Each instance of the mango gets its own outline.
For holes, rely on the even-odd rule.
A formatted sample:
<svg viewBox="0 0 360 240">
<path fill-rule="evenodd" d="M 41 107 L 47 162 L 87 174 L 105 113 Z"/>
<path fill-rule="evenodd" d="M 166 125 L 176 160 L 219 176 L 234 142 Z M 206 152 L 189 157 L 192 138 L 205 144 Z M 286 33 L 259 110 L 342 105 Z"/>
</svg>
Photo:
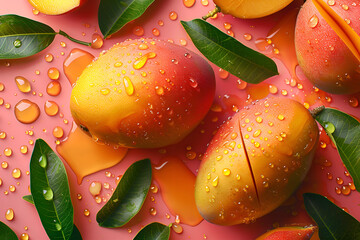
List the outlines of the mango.
<svg viewBox="0 0 360 240">
<path fill-rule="evenodd" d="M 294 227 L 281 227 L 271 230 L 257 238 L 255 239 L 258 240 L 310 240 L 313 235 L 317 229 L 318 228 L 314 226 L 310 227 L 298 227 L 292 226 Z"/>
<path fill-rule="evenodd" d="M 295 44 L 297 57 L 299 65 L 306 76 L 315 86 L 327 92 L 337 94 L 352 94 L 360 91 L 360 39 L 359 35 L 360 31 L 360 9 L 354 6 L 352 0 L 345 0 L 340 3 L 320 0 L 310 0 L 305 2 L 298 15 L 296 24 L 295 37 Z"/>
<path fill-rule="evenodd" d="M 65 13 L 70 12 L 78 8 L 83 5 L 86 1 L 87 0 L 60 0 L 62 1 L 54 0 L 28 0 L 31 5 L 40 12 L 49 15 L 60 15 Z"/>
<path fill-rule="evenodd" d="M 282 98 L 269 98 L 258 102 L 238 112 L 227 122 L 223 124 L 210 143 L 199 168 L 195 189 L 195 196 L 196 204 L 200 213 L 207 221 L 221 225 L 233 225 L 243 223 L 250 223 L 280 206 L 299 186 L 309 170 L 319 139 L 319 132 L 317 124 L 307 109 L 301 104 L 293 100 Z"/>
<path fill-rule="evenodd" d="M 214 2 L 217 6 L 221 8 L 221 11 L 225 14 L 230 14 L 235 17 L 247 19 L 259 18 L 262 17 L 267 16 L 281 10 L 291 3 L 294 0 L 256 0 L 258 1 L 250 0 L 241 0 L 243 1 L 235 0 L 214 0 Z"/>
<path fill-rule="evenodd" d="M 115 45 L 87 67 L 77 81 L 72 91 L 70 106 L 72 115 L 77 125 L 92 137 L 96 141 L 108 144 L 132 148 L 155 148 L 162 147 L 179 142 L 195 128 L 205 116 L 212 104 L 215 92 L 215 77 L 212 68 L 203 58 L 181 46 L 163 41 L 151 39 L 140 39 L 136 40 L 129 40 Z"/>
</svg>

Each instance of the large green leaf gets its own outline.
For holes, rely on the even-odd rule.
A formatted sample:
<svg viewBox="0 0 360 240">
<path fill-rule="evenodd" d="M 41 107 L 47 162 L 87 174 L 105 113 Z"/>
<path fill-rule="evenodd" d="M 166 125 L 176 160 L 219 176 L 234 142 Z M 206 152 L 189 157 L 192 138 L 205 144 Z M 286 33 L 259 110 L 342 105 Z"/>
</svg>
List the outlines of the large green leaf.
<svg viewBox="0 0 360 240">
<path fill-rule="evenodd" d="M 141 229 L 135 237 L 134 240 L 168 240 L 170 236 L 170 226 L 167 226 L 157 222 L 153 222 Z"/>
<path fill-rule="evenodd" d="M 51 44 L 54 38 L 57 33 L 50 27 L 44 24 L 30 19 L 15 15 L 4 15 L 0 17 L 0 59 L 11 59 L 27 57 L 37 53 L 41 51 Z"/>
<path fill-rule="evenodd" d="M 18 239 L 15 233 L 4 223 L 0 221 L 0 239 L 3 240 L 18 240 Z"/>
<path fill-rule="evenodd" d="M 138 213 L 142 206 L 150 188 L 152 173 L 151 164 L 149 159 L 144 159 L 133 164 L 126 170 L 111 198 L 109 200 L 97 214 L 96 219 L 100 226 L 111 228 L 120 227 L 124 225 L 128 222 Z"/>
<path fill-rule="evenodd" d="M 72 234 L 69 240 L 81 240 L 82 238 L 82 237 L 78 229 L 74 223 L 73 230 Z M 26 195 L 22 197 L 24 198 L 23 199 L 28 202 L 32 204 L 34 204 L 34 203 L 32 195 Z"/>
<path fill-rule="evenodd" d="M 30 162 L 30 188 L 34 203 L 40 217 L 43 227 L 51 240 L 65 240 L 69 239 L 73 231 L 73 207 L 71 201 L 67 176 L 65 168 L 61 160 L 46 143 L 46 142 L 41 139 L 36 140 L 36 141 Z"/>
<path fill-rule="evenodd" d="M 360 240 L 360 223 L 356 219 L 324 197 L 320 195 L 311 193 L 304 193 L 304 201 L 306 209 L 308 213 L 314 220 L 317 224 L 319 228 L 319 235 L 320 239 L 333 240 Z"/>
<path fill-rule="evenodd" d="M 258 83 L 270 77 L 278 74 L 277 66 L 274 61 L 262 54 L 247 47 L 232 37 L 224 33 L 215 27 L 203 20 L 199 19 L 195 19 L 187 22 L 181 20 L 181 23 L 197 48 L 207 59 L 223 69 L 249 83 Z"/>
<path fill-rule="evenodd" d="M 143 14 L 146 10 L 155 0 L 101 0 L 98 11 L 98 20 L 100 29 L 105 38 L 119 30 L 129 22 L 138 18 Z"/>
<path fill-rule="evenodd" d="M 353 178 L 354 184 L 357 190 L 360 191 L 360 123 L 354 118 L 338 110 L 334 109 L 327 108 L 322 111 L 316 116 L 316 120 L 321 124 L 327 133 L 333 141 L 337 148 L 340 156 L 342 160 L 349 172 L 352 178 Z"/>
</svg>

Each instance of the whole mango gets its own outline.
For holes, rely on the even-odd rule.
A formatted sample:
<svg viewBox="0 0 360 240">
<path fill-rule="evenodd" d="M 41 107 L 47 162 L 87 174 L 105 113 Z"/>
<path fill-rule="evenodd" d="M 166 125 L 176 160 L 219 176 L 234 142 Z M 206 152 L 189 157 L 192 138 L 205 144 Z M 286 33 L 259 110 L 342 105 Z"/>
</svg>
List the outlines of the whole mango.
<svg viewBox="0 0 360 240">
<path fill-rule="evenodd" d="M 297 57 L 299 65 L 308 79 L 317 87 L 327 92 L 337 94 L 352 94 L 360 91 L 360 37 L 357 35 L 360 34 L 360 9 L 354 6 L 352 0 L 344 0 L 340 3 L 321 0 L 313 0 L 305 2 L 298 15 L 296 24 L 295 35 L 295 44 Z"/>
<path fill-rule="evenodd" d="M 317 124 L 307 109 L 297 102 L 293 100 L 282 98 L 270 98 L 258 102 L 240 111 L 221 127 L 211 142 L 202 160 L 196 182 L 195 193 L 195 199 L 199 212 L 207 221 L 221 225 L 233 225 L 243 223 L 249 223 L 279 207 L 298 187 L 308 172 L 318 143 L 319 136 Z"/>
<path fill-rule="evenodd" d="M 164 41 L 149 39 L 140 39 L 136 40 L 129 40 L 115 45 L 86 68 L 76 83 L 72 91 L 70 106 L 72 115 L 76 123 L 96 141 L 132 148 L 154 148 L 161 147 L 179 142 L 195 128 L 205 116 L 212 104 L 215 92 L 215 77 L 212 68 L 203 58 L 181 46 Z"/>
</svg>

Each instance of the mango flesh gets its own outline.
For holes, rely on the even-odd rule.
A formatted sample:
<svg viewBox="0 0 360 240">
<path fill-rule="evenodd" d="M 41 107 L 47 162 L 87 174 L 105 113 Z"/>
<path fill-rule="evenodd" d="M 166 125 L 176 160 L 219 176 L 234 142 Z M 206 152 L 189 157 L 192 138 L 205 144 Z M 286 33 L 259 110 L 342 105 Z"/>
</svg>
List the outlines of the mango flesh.
<svg viewBox="0 0 360 240">
<path fill-rule="evenodd" d="M 311 227 L 280 227 L 272 230 L 264 234 L 256 239 L 257 240 L 307 240 L 311 239 L 312 235 L 313 235 L 317 228 L 317 227 L 313 226 Z"/>
<path fill-rule="evenodd" d="M 70 106 L 73 117 L 78 126 L 92 136 L 94 140 L 125 147 L 135 148 L 156 148 L 177 143 L 192 131 L 204 117 L 210 108 L 215 94 L 215 77 L 212 68 L 206 61 L 196 54 L 180 46 L 164 41 L 149 39 L 140 39 L 127 41 L 117 44 L 86 68 L 78 80 L 72 92 Z"/>
<path fill-rule="evenodd" d="M 221 8 L 221 11 L 225 14 L 229 14 L 235 17 L 247 19 L 258 18 L 262 17 L 267 16 L 281 10 L 291 3 L 294 0 L 256 0 L 258 1 L 250 0 L 214 0 L 214 3 Z"/>
<path fill-rule="evenodd" d="M 359 20 L 360 9 L 352 5 L 353 1 L 345 0 L 340 3 L 329 5 L 327 1 L 317 0 L 315 1 L 306 1 L 298 14 L 295 33 L 295 44 L 298 61 L 301 68 L 308 79 L 317 87 L 327 92 L 337 94 L 352 94 L 360 91 L 360 67 L 359 63 L 360 39 L 358 35 L 360 32 L 360 18 Z M 323 18 L 324 12 L 320 12 L 315 4 L 319 6 L 324 6 L 320 9 L 325 9 L 330 8 L 330 18 Z M 344 24 L 349 26 L 344 28 Z"/>
<path fill-rule="evenodd" d="M 261 101 L 235 114 L 233 118 L 222 126 L 211 142 L 203 158 L 196 181 L 195 198 L 199 212 L 207 221 L 221 225 L 233 225 L 243 223 L 249 223 L 279 207 L 296 189 L 301 183 L 310 168 L 319 137 L 317 124 L 307 109 L 295 101 L 283 98 L 270 98 Z"/>
<path fill-rule="evenodd" d="M 40 12 L 49 15 L 60 15 L 75 9 L 81 6 L 85 1 L 86 0 L 60 0 L 62 1 L 56 0 L 28 0 L 31 5 Z"/>
</svg>

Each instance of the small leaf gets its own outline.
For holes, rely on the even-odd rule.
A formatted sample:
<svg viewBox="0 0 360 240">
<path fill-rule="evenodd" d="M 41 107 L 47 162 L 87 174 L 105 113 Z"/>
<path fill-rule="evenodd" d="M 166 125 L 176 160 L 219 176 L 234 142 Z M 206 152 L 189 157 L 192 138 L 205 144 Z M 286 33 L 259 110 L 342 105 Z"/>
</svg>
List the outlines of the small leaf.
<svg viewBox="0 0 360 240">
<path fill-rule="evenodd" d="M 127 169 L 112 196 L 109 200 L 97 214 L 96 219 L 100 226 L 110 228 L 121 227 L 131 220 L 140 210 L 144 202 L 149 190 L 151 182 L 152 174 L 151 164 L 149 159 L 144 159 L 133 164 Z"/>
<path fill-rule="evenodd" d="M 65 240 L 69 239 L 73 231 L 73 207 L 71 201 L 67 176 L 65 168 L 61 160 L 46 143 L 46 142 L 41 139 L 36 140 L 36 141 L 30 162 L 30 185 L 32 196 L 43 226 L 46 232 L 51 240 L 56 240 L 58 239 Z"/>
<path fill-rule="evenodd" d="M 24 200 L 32 204 L 34 204 L 34 201 L 32 195 L 26 195 L 22 197 L 23 199 Z"/>
<path fill-rule="evenodd" d="M 323 127 L 336 146 L 340 156 L 344 164 L 348 170 L 350 174 L 353 179 L 357 191 L 360 191 L 360 123 L 356 119 L 352 117 L 347 114 L 335 109 L 326 108 L 317 115 L 316 119 Z"/>
<path fill-rule="evenodd" d="M 259 83 L 272 76 L 279 74 L 275 62 L 264 55 L 247 47 L 232 37 L 224 33 L 215 27 L 203 20 L 199 19 L 195 19 L 187 22 L 181 20 L 181 23 L 197 48 L 207 59 L 223 69 L 249 83 Z"/>
<path fill-rule="evenodd" d="M 0 221 L 0 239 L 3 240 L 18 240 L 17 235 L 4 223 Z"/>
<path fill-rule="evenodd" d="M 50 27 L 42 23 L 23 17 L 16 15 L 4 15 L 0 17 L 0 59 L 12 59 L 21 58 L 33 55 L 41 51 L 51 44 L 54 38 L 57 33 Z"/>
<path fill-rule="evenodd" d="M 319 235 L 320 239 L 332 240 L 341 240 L 360 239 L 360 223 L 356 219 L 324 197 L 320 195 L 311 193 L 304 193 L 304 199 L 305 207 L 308 213 L 314 220 L 317 224 L 319 228 Z"/>
<path fill-rule="evenodd" d="M 100 29 L 105 38 L 121 29 L 123 27 L 129 22 L 138 18 L 143 14 L 146 10 L 155 0 L 101 0 L 98 11 L 98 20 Z"/>
<path fill-rule="evenodd" d="M 135 237 L 134 240 L 168 240 L 170 236 L 170 226 L 167 226 L 157 222 L 153 222 L 141 229 Z"/>
</svg>

